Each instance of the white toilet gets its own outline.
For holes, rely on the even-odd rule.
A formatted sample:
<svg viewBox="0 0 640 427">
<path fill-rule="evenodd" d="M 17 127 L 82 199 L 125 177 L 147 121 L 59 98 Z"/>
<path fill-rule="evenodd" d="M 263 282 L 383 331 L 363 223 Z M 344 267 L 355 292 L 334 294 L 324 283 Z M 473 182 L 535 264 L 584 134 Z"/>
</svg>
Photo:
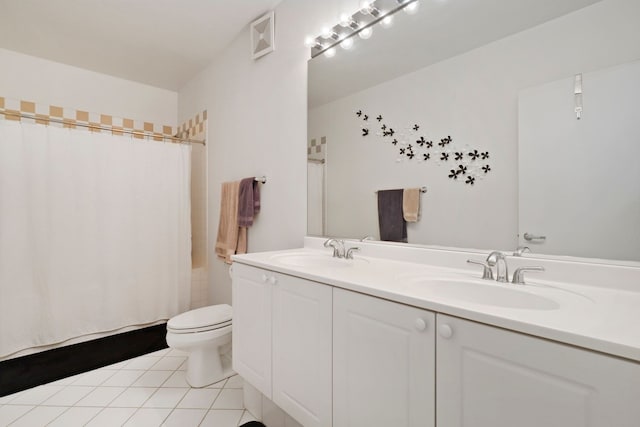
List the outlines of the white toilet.
<svg viewBox="0 0 640 427">
<path fill-rule="evenodd" d="M 221 304 L 196 309 L 178 315 L 170 319 L 167 324 L 167 331 L 166 340 L 169 347 L 181 350 L 188 353 L 186 380 L 193 387 L 203 387 L 214 383 L 233 375 L 231 368 L 230 358 L 226 355 L 230 349 L 232 333 L 232 307 L 226 304 Z"/>
</svg>

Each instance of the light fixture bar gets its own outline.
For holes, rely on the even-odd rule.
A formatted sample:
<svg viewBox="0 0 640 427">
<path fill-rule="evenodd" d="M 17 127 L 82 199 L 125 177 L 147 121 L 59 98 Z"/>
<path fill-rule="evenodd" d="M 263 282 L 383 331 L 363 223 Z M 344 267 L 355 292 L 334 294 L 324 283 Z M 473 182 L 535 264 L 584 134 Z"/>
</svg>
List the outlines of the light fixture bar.
<svg viewBox="0 0 640 427">
<path fill-rule="evenodd" d="M 386 17 L 390 16 L 419 0 L 376 0 L 369 4 L 368 8 L 356 11 L 348 20 L 340 19 L 345 22 L 338 23 L 329 29 L 328 36 L 329 37 L 319 36 L 314 39 L 315 43 L 311 47 L 311 57 L 313 58 L 320 55 L 339 44 L 344 40 L 353 37 L 366 29 L 371 27 Z M 343 24 L 348 21 L 347 27 Z M 352 31 L 347 34 L 344 31 Z"/>
</svg>

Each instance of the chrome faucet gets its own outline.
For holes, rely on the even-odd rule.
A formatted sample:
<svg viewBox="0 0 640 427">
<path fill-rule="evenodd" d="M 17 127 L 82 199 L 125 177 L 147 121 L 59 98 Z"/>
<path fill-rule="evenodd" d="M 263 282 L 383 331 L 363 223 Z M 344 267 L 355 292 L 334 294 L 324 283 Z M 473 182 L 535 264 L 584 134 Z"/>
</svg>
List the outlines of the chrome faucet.
<svg viewBox="0 0 640 427">
<path fill-rule="evenodd" d="M 523 285 L 525 284 L 524 279 L 524 273 L 527 271 L 545 271 L 544 267 L 540 266 L 531 266 L 527 267 L 521 267 L 516 269 L 513 275 L 512 283 L 515 284 Z"/>
<path fill-rule="evenodd" d="M 518 257 L 522 256 L 524 253 L 525 252 L 531 252 L 530 248 L 526 246 L 518 246 L 516 250 L 514 251 L 513 256 Z"/>
<path fill-rule="evenodd" d="M 487 265 L 491 267 L 496 266 L 496 281 L 504 283 L 508 283 L 508 268 L 507 264 L 506 259 L 503 253 L 498 251 L 494 251 L 489 254 L 486 260 Z"/>
<path fill-rule="evenodd" d="M 360 248 L 358 247 L 352 247 L 347 250 L 345 255 L 345 259 L 353 259 L 353 252 L 360 251 Z"/>
<path fill-rule="evenodd" d="M 333 248 L 333 257 L 340 258 L 344 258 L 345 256 L 344 241 L 339 239 L 329 238 L 331 239 L 327 239 L 324 243 L 324 247 L 326 248 L 330 248 L 329 247 Z"/>
</svg>

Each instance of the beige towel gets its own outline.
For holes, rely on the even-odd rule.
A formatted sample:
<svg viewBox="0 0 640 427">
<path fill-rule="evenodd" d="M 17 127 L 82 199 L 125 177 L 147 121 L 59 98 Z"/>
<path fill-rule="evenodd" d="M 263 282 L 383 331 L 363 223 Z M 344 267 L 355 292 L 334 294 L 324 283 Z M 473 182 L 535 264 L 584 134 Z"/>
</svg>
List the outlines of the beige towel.
<svg viewBox="0 0 640 427">
<path fill-rule="evenodd" d="M 227 263 L 231 263 L 231 257 L 238 249 L 239 230 L 238 221 L 238 210 L 239 190 L 240 180 L 233 182 L 226 182 L 222 184 L 221 191 L 221 202 L 218 232 L 215 248 L 216 255 Z M 244 247 L 246 253 L 246 233 L 244 233 L 245 238 Z"/>
<path fill-rule="evenodd" d="M 408 189 L 404 189 L 403 194 L 403 216 L 406 222 L 417 222 L 420 206 L 420 188 L 410 188 Z"/>
</svg>

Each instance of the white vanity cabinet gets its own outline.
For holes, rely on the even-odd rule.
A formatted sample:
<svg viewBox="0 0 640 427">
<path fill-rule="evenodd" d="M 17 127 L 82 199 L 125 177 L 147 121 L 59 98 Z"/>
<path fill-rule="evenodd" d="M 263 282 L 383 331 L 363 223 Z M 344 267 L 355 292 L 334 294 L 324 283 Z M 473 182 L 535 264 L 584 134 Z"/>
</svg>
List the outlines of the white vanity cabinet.
<svg viewBox="0 0 640 427">
<path fill-rule="evenodd" d="M 333 357 L 333 427 L 407 426 L 424 427 L 434 426 L 435 386 L 435 314 L 424 310 L 352 292 L 334 288 Z"/>
<path fill-rule="evenodd" d="M 442 427 L 587 427 L 640 427 L 640 365 L 613 357 L 449 316 L 437 314 L 437 426 Z"/>
<path fill-rule="evenodd" d="M 332 411 L 332 287 L 270 271 L 235 263 L 233 267 L 233 364 L 234 370 L 291 416 L 306 427 L 326 427 L 331 425 Z"/>
</svg>

